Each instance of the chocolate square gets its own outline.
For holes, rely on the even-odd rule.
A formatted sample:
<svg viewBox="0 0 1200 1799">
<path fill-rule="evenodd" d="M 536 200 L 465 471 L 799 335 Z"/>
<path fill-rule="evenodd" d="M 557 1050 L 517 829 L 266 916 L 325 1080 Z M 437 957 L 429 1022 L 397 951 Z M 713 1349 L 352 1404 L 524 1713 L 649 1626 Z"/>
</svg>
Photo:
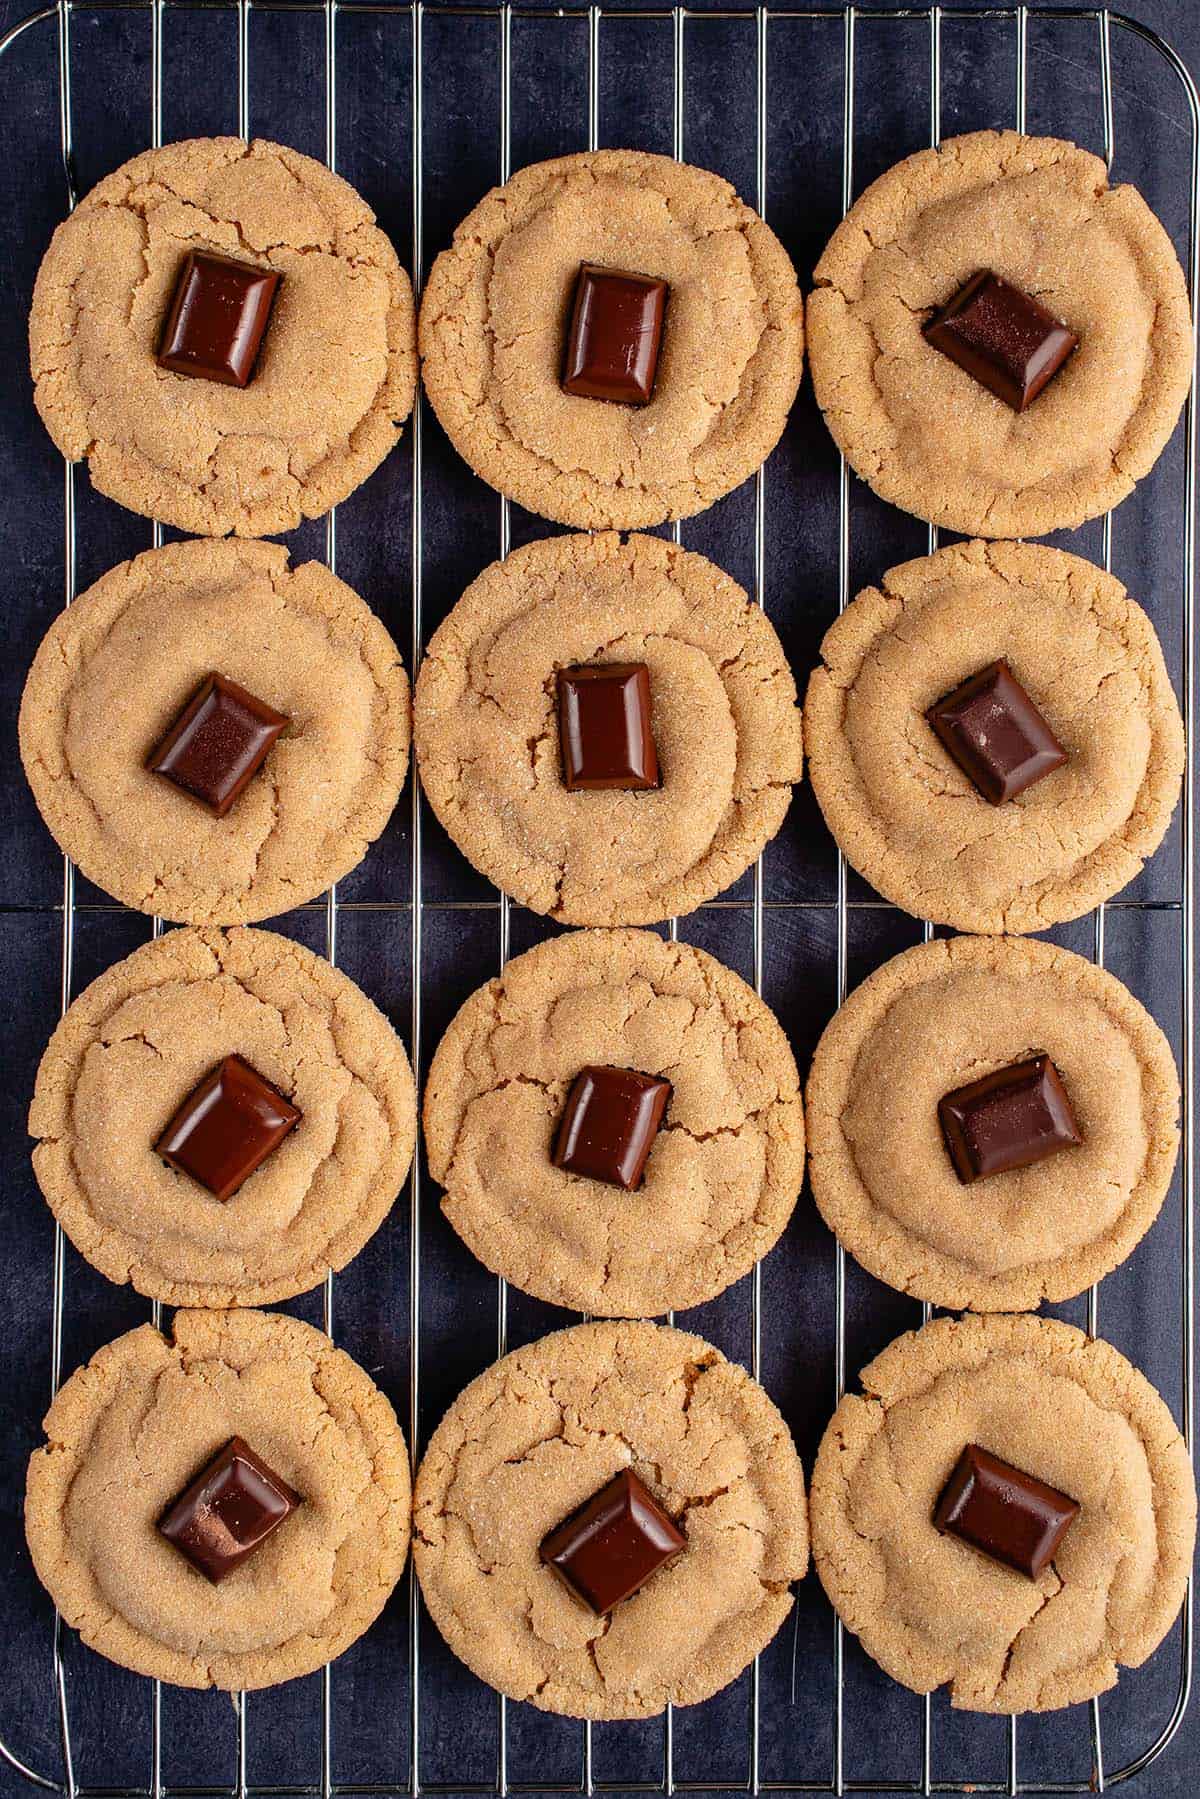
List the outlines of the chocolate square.
<svg viewBox="0 0 1200 1799">
<path fill-rule="evenodd" d="M 1050 1563 L 1080 1507 L 1076 1501 L 975 1445 L 965 1447 L 936 1506 L 933 1522 L 940 1532 L 951 1534 L 997 1560 L 1036 1580 Z"/>
<path fill-rule="evenodd" d="M 1032 700 L 1002 659 L 989 665 L 938 701 L 925 716 L 950 755 L 986 800 L 995 805 L 1014 798 L 1066 762 L 1069 758 Z"/>
<path fill-rule="evenodd" d="M 163 330 L 158 356 L 159 366 L 172 372 L 245 388 L 252 378 L 281 275 L 216 254 L 194 251 L 184 259 Z"/>
<path fill-rule="evenodd" d="M 234 1436 L 172 1504 L 157 1525 L 159 1530 L 212 1584 L 219 1584 L 261 1546 L 301 1503 L 299 1496 L 238 1437 Z"/>
<path fill-rule="evenodd" d="M 172 1167 L 199 1182 L 220 1201 L 228 1201 L 300 1121 L 303 1114 L 238 1055 L 227 1056 L 184 1101 L 155 1145 L 156 1152 Z"/>
<path fill-rule="evenodd" d="M 547 1535 L 540 1547 L 541 1558 L 596 1615 L 604 1615 L 643 1586 L 657 1570 L 686 1547 L 686 1538 L 633 1471 L 622 1471 L 579 1510 Z"/>
<path fill-rule="evenodd" d="M 636 273 L 583 264 L 578 275 L 561 385 L 570 394 L 642 406 L 652 400 L 668 289 L 664 281 Z"/>
<path fill-rule="evenodd" d="M 557 671 L 557 695 L 563 784 L 570 790 L 655 789 L 660 780 L 656 746 L 652 730 L 648 668 L 643 664 L 608 664 L 577 666 Z"/>
<path fill-rule="evenodd" d="M 945 307 L 936 312 L 923 328 L 926 339 L 1017 413 L 1024 411 L 1060 370 L 1080 340 L 1033 297 L 986 270 L 975 274 Z"/>
<path fill-rule="evenodd" d="M 607 1066 L 584 1067 L 572 1085 L 551 1154 L 554 1165 L 569 1172 L 617 1186 L 629 1192 L 639 1186 L 655 1136 L 661 1124 L 672 1090 L 668 1081 L 633 1071 Z"/>
<path fill-rule="evenodd" d="M 1048 1056 L 1042 1055 L 1001 1069 L 945 1095 L 937 1104 L 944 1140 L 960 1181 L 967 1184 L 988 1176 L 1029 1166 L 1083 1140 L 1058 1071 Z"/>
<path fill-rule="evenodd" d="M 243 791 L 290 720 L 234 682 L 214 672 L 198 689 L 146 763 L 151 772 L 160 774 L 209 807 L 219 817 L 223 817 Z"/>
</svg>

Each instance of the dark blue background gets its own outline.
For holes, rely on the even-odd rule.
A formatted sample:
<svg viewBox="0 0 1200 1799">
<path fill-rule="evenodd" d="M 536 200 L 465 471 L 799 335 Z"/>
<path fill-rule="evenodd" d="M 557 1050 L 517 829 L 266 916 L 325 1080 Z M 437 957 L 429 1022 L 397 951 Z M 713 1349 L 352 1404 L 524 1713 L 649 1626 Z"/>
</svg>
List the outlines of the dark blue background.
<svg viewBox="0 0 1200 1799">
<path fill-rule="evenodd" d="M 34 27 L 0 62 L 0 175 L 6 231 L 0 265 L 0 364 L 7 373 L 0 479 L 8 644 L 0 665 L 0 730 L 10 775 L 0 786 L 0 996 L 6 1028 L 0 1111 L 7 1315 L 0 1341 L 0 1554 L 7 1626 L 0 1656 L 0 1733 L 14 1752 L 56 1780 L 61 1774 L 53 1706 L 50 1608 L 31 1572 L 19 1524 L 22 1472 L 47 1396 L 52 1230 L 29 1171 L 23 1119 L 35 1067 L 59 1006 L 61 865 L 16 768 L 15 715 L 24 669 L 62 598 L 61 467 L 32 410 L 23 328 L 38 256 L 65 203 L 58 148 L 56 35 L 52 20 Z M 768 213 L 805 279 L 841 210 L 842 27 L 837 21 L 776 21 L 769 30 Z M 766 602 L 802 680 L 837 603 L 837 462 L 806 386 L 768 473 Z M 498 29 L 495 21 L 429 15 L 425 25 L 425 261 L 498 172 Z M 806 788 L 766 859 L 765 992 L 790 1031 L 802 1066 L 834 1005 L 834 854 Z M 338 22 L 338 168 L 362 190 L 411 263 L 409 21 L 345 10 Z M 762 1371 L 809 1464 L 833 1402 L 834 1250 L 807 1197 L 763 1271 Z M 79 191 L 150 140 L 149 12 L 81 9 L 71 27 Z M 815 1577 L 762 1662 L 761 1778 L 826 1783 L 832 1772 L 832 1625 Z M 496 1286 L 446 1229 L 427 1181 L 421 1199 L 421 1441 L 455 1392 L 496 1353 Z M 337 1664 L 332 1679 L 333 1779 L 403 1785 L 409 1760 L 406 1588 L 378 1626 Z M 411 1046 L 410 799 L 407 793 L 380 844 L 340 889 L 339 961 L 388 1011 Z M 493 895 L 426 819 L 422 1064 L 458 1003 L 496 966 L 499 926 Z M 699 17 L 686 26 L 686 154 L 755 194 L 755 24 Z M 1140 184 L 1183 250 L 1186 237 L 1187 115 L 1177 83 L 1145 45 L 1114 31 L 1116 173 Z M 546 15 L 513 24 L 512 165 L 587 145 L 587 24 Z M 874 20 L 866 6 L 859 21 L 855 189 L 928 139 L 927 26 Z M 1180 1199 L 1178 1184 L 1155 1230 L 1100 1294 L 1100 1326 L 1180 1408 Z M 338 567 L 387 621 L 411 659 L 411 429 L 399 451 L 338 513 Z M 408 1198 L 336 1285 L 335 1333 L 409 1415 Z M 498 545 L 499 506 L 425 417 L 424 638 Z M 146 1785 L 150 1769 L 151 1688 L 68 1641 L 64 1655 L 78 1780 L 87 1785 Z M 324 20 L 318 15 L 255 13 L 250 24 L 251 130 L 324 154 Z M 1178 686 L 1181 668 L 1181 432 L 1158 469 L 1116 516 L 1115 567 L 1156 620 Z M 616 18 L 601 28 L 599 140 L 670 152 L 672 140 L 671 22 Z M 497 1705 L 423 1628 L 421 1775 L 448 1785 L 494 1778 Z M 235 25 L 228 10 L 165 14 L 165 138 L 235 129 Z M 845 1774 L 860 1782 L 919 1779 L 921 1706 L 846 1642 Z M 1032 9 L 1028 127 L 1102 145 L 1096 26 L 1040 21 Z M 944 26 L 943 132 L 1014 122 L 1014 26 L 980 18 Z M 249 1700 L 247 1781 L 304 1786 L 320 1779 L 319 1676 Z M 224 1785 L 236 1780 L 234 1719 L 225 1696 L 163 1692 L 163 1779 L 172 1785 Z M 1108 963 L 1152 1006 L 1179 1048 L 1179 914 L 1110 909 Z M 675 1720 L 676 1778 L 717 1785 L 747 1778 L 748 1680 Z M 1173 1707 L 1180 1671 L 1178 1634 L 1101 1704 L 1107 1768 L 1121 1768 L 1154 1740 Z M 149 1308 L 66 1253 L 66 1372 Z M 1006 1724 L 953 1715 L 940 1696 L 933 1701 L 934 1780 L 1006 1780 Z M 509 1778 L 573 1784 L 579 1777 L 580 1726 L 510 1707 Z M 1090 1778 L 1088 1708 L 1019 1724 L 1021 1783 Z M 854 484 L 850 591 L 926 545 L 925 527 L 884 507 Z M 94 495 L 79 476 L 79 587 L 150 542 L 149 525 Z M 80 883 L 74 990 L 147 937 L 149 925 Z M 850 1372 L 917 1316 L 917 1308 L 848 1267 L 846 1360 Z M 753 483 L 685 527 L 684 540 L 753 582 Z M 921 932 L 851 882 L 850 981 Z M 659 1780 L 663 1725 L 597 1727 L 595 1778 Z M 745 904 L 693 914 L 680 933 L 751 974 L 751 919 Z M 743 1361 L 751 1356 L 751 1282 L 682 1319 Z M 1200 1728 L 1191 1717 L 1166 1753 L 1133 1786 L 1141 1796 L 1192 1793 Z M 1141 14 L 1200 62 L 1200 13 L 1190 4 L 1145 1 Z M 1178 828 L 1129 896 L 1168 905 L 1181 894 Z M 530 1339 L 567 1318 L 513 1293 L 509 1341 Z M 325 917 L 313 907 L 282 926 L 322 950 Z M 514 952 L 545 934 L 541 921 L 513 912 Z M 295 555 L 324 554 L 323 524 L 293 534 Z M 1060 540 L 1098 559 L 1099 525 Z M 1090 954 L 1090 920 L 1053 935 Z M 551 528 L 514 511 L 515 543 Z M 22 17 L 26 0 L 3 0 L 0 20 Z M 288 1308 L 319 1322 L 318 1296 Z M 0 1792 L 24 1790 L 17 1776 L 0 1769 Z M 1082 1323 L 1083 1301 L 1058 1310 Z"/>
</svg>

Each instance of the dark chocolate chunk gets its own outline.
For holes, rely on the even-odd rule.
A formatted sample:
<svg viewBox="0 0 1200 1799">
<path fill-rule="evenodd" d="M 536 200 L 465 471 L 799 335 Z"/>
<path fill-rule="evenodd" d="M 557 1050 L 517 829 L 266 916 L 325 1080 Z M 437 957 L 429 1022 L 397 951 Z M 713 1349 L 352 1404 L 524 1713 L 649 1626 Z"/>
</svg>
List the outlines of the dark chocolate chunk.
<svg viewBox="0 0 1200 1799">
<path fill-rule="evenodd" d="M 965 1447 L 936 1506 L 933 1522 L 940 1532 L 949 1532 L 975 1548 L 1036 1580 L 1052 1559 L 1080 1507 L 1076 1501 L 975 1445 Z"/>
<path fill-rule="evenodd" d="M 1002 1069 L 946 1094 L 938 1103 L 938 1113 L 946 1146 L 961 1182 L 969 1183 L 994 1174 L 1023 1168 L 1082 1141 L 1066 1090 L 1051 1058 L 1042 1055 Z"/>
<path fill-rule="evenodd" d="M 186 1098 L 155 1145 L 156 1151 L 172 1167 L 198 1181 L 219 1200 L 228 1201 L 300 1121 L 303 1114 L 238 1055 L 227 1056 Z"/>
<path fill-rule="evenodd" d="M 194 250 L 184 260 L 164 326 L 158 357 L 158 365 L 179 375 L 198 377 L 243 388 L 251 381 L 280 279 L 280 274 L 214 254 Z"/>
<path fill-rule="evenodd" d="M 1013 798 L 1067 762 L 1067 754 L 1028 695 L 1003 660 L 994 662 L 938 701 L 925 716 L 944 746 L 983 797 L 995 805 Z"/>
<path fill-rule="evenodd" d="M 642 406 L 650 402 L 654 387 L 668 288 L 664 281 L 636 273 L 583 264 L 578 275 L 561 385 L 570 394 Z"/>
<path fill-rule="evenodd" d="M 540 1547 L 541 1558 L 594 1613 L 602 1616 L 639 1589 L 662 1566 L 686 1547 L 686 1538 L 631 1470 L 622 1471 L 581 1508 L 547 1535 Z"/>
<path fill-rule="evenodd" d="M 301 1503 L 299 1496 L 238 1437 L 233 1437 L 173 1503 L 159 1522 L 158 1529 L 213 1585 L 222 1581 L 261 1546 Z"/>
<path fill-rule="evenodd" d="M 1035 299 L 987 270 L 974 275 L 946 306 L 937 312 L 923 327 L 926 339 L 1016 412 L 1023 412 L 1060 370 L 1080 340 Z"/>
<path fill-rule="evenodd" d="M 219 817 L 224 816 L 249 783 L 289 720 L 235 682 L 214 673 L 202 684 L 152 754 L 147 766 L 207 805 Z"/>
<path fill-rule="evenodd" d="M 650 789 L 659 786 L 659 767 L 651 720 L 649 674 L 646 665 L 614 663 L 571 667 L 557 672 L 557 690 L 562 776 L 568 790 Z"/>
<path fill-rule="evenodd" d="M 671 1083 L 659 1078 L 610 1066 L 584 1067 L 573 1083 L 557 1133 L 552 1156 L 553 1163 L 566 1171 L 631 1190 L 640 1185 L 645 1165 L 671 1095 Z"/>
</svg>

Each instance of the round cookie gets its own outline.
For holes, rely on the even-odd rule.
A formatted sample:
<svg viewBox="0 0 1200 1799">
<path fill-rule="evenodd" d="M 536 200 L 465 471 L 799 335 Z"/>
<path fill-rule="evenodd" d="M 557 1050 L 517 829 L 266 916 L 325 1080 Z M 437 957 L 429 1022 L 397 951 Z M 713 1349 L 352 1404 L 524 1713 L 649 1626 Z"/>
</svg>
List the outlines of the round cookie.
<svg viewBox="0 0 1200 1799">
<path fill-rule="evenodd" d="M 811 780 L 827 824 L 848 859 L 881 895 L 913 914 L 965 931 L 1025 933 L 1076 917 L 1122 890 L 1160 844 L 1179 796 L 1184 760 L 1183 727 L 1158 640 L 1148 618 L 1115 578 L 1078 557 L 1044 546 L 974 542 L 952 546 L 894 568 L 856 598 L 827 633 L 805 700 L 805 737 Z M 1008 801 L 989 804 L 939 741 L 925 715 L 931 706 L 997 659 L 1005 661 L 1068 754 L 1068 762 Z"/>
<path fill-rule="evenodd" d="M 311 1326 L 284 1315 L 239 1311 L 177 1311 L 168 1338 L 147 1323 L 105 1346 L 61 1388 L 44 1420 L 48 1441 L 30 1459 L 25 1505 L 26 1532 L 36 1571 L 62 1615 L 90 1647 L 126 1668 L 182 1687 L 253 1690 L 292 1679 L 328 1663 L 364 1633 L 381 1611 L 405 1565 L 410 1533 L 410 1481 L 405 1441 L 390 1404 L 361 1367 Z M 167 1508 L 235 1435 L 299 1496 L 300 1505 L 242 1565 L 213 1586 L 156 1527 Z"/>
<path fill-rule="evenodd" d="M 1183 273 L 1164 227 L 1131 185 L 1110 189 L 1104 161 L 1065 141 L 985 130 L 949 140 L 901 161 L 863 192 L 816 265 L 806 316 L 814 387 L 830 430 L 852 467 L 883 499 L 961 534 L 1025 538 L 1076 525 L 1117 505 L 1152 467 L 1174 428 L 1189 386 L 1192 356 L 1190 314 Z M 1020 414 L 924 339 L 921 327 L 976 274 L 986 269 L 1031 296 L 1080 339 L 1067 364 Z"/>
<path fill-rule="evenodd" d="M 324 513 L 354 490 L 387 455 L 412 407 L 416 376 L 414 307 L 410 282 L 368 206 L 349 185 L 310 157 L 270 142 L 225 137 L 188 140 L 145 152 L 101 180 L 57 229 L 38 273 L 30 322 L 31 361 L 37 408 L 58 449 L 69 459 L 87 458 L 94 487 L 132 510 L 196 535 L 272 535 Z M 184 256 L 199 249 L 277 272 L 281 277 L 253 377 L 244 389 L 169 371 L 157 365 L 160 338 Z"/>
<path fill-rule="evenodd" d="M 148 551 L 113 569 L 57 616 L 33 660 L 20 711 L 20 753 L 40 811 L 57 842 L 88 878 L 133 908 L 197 925 L 254 922 L 312 900 L 356 866 L 386 824 L 406 776 L 410 732 L 409 687 L 397 647 L 364 602 L 324 566 L 313 561 L 291 570 L 282 546 L 213 540 L 178 543 Z M 241 685 L 290 721 L 261 768 L 223 818 L 145 764 L 190 698 L 213 671 Z"/>
<path fill-rule="evenodd" d="M 857 1261 L 888 1284 L 941 1307 L 989 1312 L 1037 1307 L 1040 1300 L 1065 1301 L 1104 1276 L 1129 1254 L 1156 1217 L 1169 1185 L 1178 1149 L 1179 1082 L 1171 1050 L 1155 1021 L 1116 978 L 1082 957 L 1038 940 L 959 938 L 920 945 L 889 961 L 852 994 L 828 1026 L 816 1050 L 807 1089 L 813 1195 L 826 1222 Z M 1034 1054 L 1050 1055 L 1066 1090 L 1083 1143 L 1025 1168 L 962 1185 L 943 1143 L 937 1107 L 943 1095 Z"/>
<path fill-rule="evenodd" d="M 414 1492 L 414 1562 L 428 1609 L 449 1645 L 475 1674 L 510 1697 L 558 1714 L 602 1720 L 652 1717 L 669 1705 L 697 1704 L 730 1683 L 770 1641 L 793 1606 L 789 1585 L 807 1571 L 808 1533 L 802 1467 L 784 1421 L 762 1388 L 701 1338 L 645 1322 L 584 1324 L 543 1338 L 489 1367 L 455 1401 L 428 1445 Z M 605 1616 L 595 1616 L 538 1557 L 543 1538 L 625 1469 L 632 1469 L 687 1538 L 685 1551 Z"/>
<path fill-rule="evenodd" d="M 889 1675 L 919 1693 L 948 1683 L 953 1706 L 992 1714 L 1046 1711 L 1089 1698 L 1115 1685 L 1119 1666 L 1140 1667 L 1167 1634 L 1183 1599 L 1195 1536 L 1196 1493 L 1186 1447 L 1165 1404 L 1145 1378 L 1111 1346 L 1061 1322 L 1029 1316 L 941 1318 L 896 1340 L 862 1371 L 863 1396 L 845 1396 L 824 1435 L 814 1470 L 810 1506 L 814 1560 L 824 1588 L 844 1623 Z M 934 1527 L 933 1510 L 964 1447 L 972 1443 L 1064 1493 L 1081 1506 L 1047 1568 L 1036 1581 Z"/>
<path fill-rule="evenodd" d="M 791 1213 L 805 1169 L 803 1111 L 796 1066 L 786 1036 L 769 1009 L 742 980 L 703 951 L 643 931 L 592 931 L 560 936 L 514 959 L 461 1008 L 436 1051 L 425 1090 L 423 1114 L 430 1173 L 446 1189 L 442 1209 L 476 1256 L 494 1271 L 544 1301 L 603 1316 L 647 1317 L 704 1303 L 747 1272 L 775 1244 Z M 669 1080 L 671 1096 L 639 1186 L 632 1192 L 555 1167 L 550 1155 L 571 1086 L 582 1068 L 593 1065 L 629 1068 Z"/>
<path fill-rule="evenodd" d="M 774 233 L 721 177 L 665 157 L 626 150 L 598 150 L 531 165 L 483 198 L 433 265 L 421 304 L 419 339 L 424 387 L 448 437 L 479 476 L 532 512 L 577 528 L 636 528 L 698 513 L 753 474 L 778 441 L 797 390 L 803 365 L 803 308 L 793 266 Z M 647 405 L 626 405 L 568 393 L 560 386 L 566 328 L 578 273 L 586 263 L 666 280 L 669 290 L 653 397 Z"/>
<path fill-rule="evenodd" d="M 271 932 L 172 930 L 108 970 L 75 1000 L 52 1037 L 40 1067 L 29 1119 L 35 1172 L 49 1205 L 80 1253 L 109 1278 L 169 1304 L 212 1307 L 271 1303 L 307 1290 L 350 1261 L 385 1218 L 407 1174 L 416 1136 L 414 1083 L 403 1046 L 382 1014 L 349 978 L 303 947 Z M 231 1198 L 223 1202 L 155 1154 L 155 1145 L 182 1102 L 225 1056 L 238 1054 L 301 1111 L 301 1123 Z"/>
<path fill-rule="evenodd" d="M 482 571 L 435 633 L 418 677 L 415 705 L 416 752 L 424 790 L 439 820 L 469 860 L 507 893 L 533 910 L 570 924 L 648 924 L 695 907 L 735 882 L 779 829 L 802 768 L 802 744 L 794 681 L 774 628 L 738 585 L 704 557 L 657 538 L 606 533 L 536 541 Z M 561 775 L 555 672 L 578 664 L 645 663 L 662 785 L 654 791 L 568 791 Z"/>
</svg>

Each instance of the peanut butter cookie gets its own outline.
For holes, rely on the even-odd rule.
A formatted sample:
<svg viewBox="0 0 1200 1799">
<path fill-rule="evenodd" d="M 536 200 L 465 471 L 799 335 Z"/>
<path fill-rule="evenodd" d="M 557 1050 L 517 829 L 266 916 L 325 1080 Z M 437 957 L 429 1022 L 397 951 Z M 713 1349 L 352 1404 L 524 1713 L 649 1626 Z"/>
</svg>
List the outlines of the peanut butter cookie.
<svg viewBox="0 0 1200 1799">
<path fill-rule="evenodd" d="M 647 924 L 692 909 L 736 881 L 778 831 L 802 768 L 801 732 L 793 679 L 773 626 L 735 583 L 704 557 L 655 538 L 607 533 L 536 541 L 483 571 L 434 634 L 418 679 L 415 715 L 416 751 L 424 790 L 442 824 L 474 866 L 529 908 L 572 924 Z M 594 693 L 583 736 L 560 677 L 583 666 L 586 679 L 609 670 L 615 678 L 608 695 Z M 563 733 L 585 764 L 563 763 Z M 654 769 L 636 761 L 653 751 Z"/>
<path fill-rule="evenodd" d="M 985 130 L 949 140 L 903 160 L 872 184 L 849 211 L 817 265 L 807 313 L 814 387 L 832 434 L 854 469 L 882 498 L 961 534 L 1024 538 L 1078 525 L 1118 504 L 1153 465 L 1175 427 L 1190 381 L 1192 352 L 1189 304 L 1182 270 L 1165 230 L 1134 187 L 1110 188 L 1103 160 L 1065 141 Z M 1045 334 L 1065 326 L 1078 345 L 1041 391 L 1033 380 L 1025 408 L 1017 411 L 977 376 L 991 351 L 1022 364 L 1039 336 L 1028 317 L 968 321 L 966 349 L 975 373 L 940 352 L 922 329 L 984 272 L 999 277 L 1007 301 L 1030 302 Z"/>
<path fill-rule="evenodd" d="M 1179 1082 L 1169 1044 L 1147 1012 L 1117 979 L 1080 956 L 1037 940 L 959 938 L 918 946 L 889 961 L 852 994 L 825 1031 L 815 1055 L 807 1089 L 813 1195 L 826 1221 L 852 1255 L 880 1280 L 942 1307 L 985 1311 L 1016 1310 L 1070 1298 L 1118 1266 L 1153 1223 L 1167 1191 L 1178 1151 Z M 943 1139 L 938 1105 L 946 1096 L 1035 1055 L 1051 1058 L 1081 1141 L 1041 1160 L 1003 1168 L 964 1185 Z"/>
<path fill-rule="evenodd" d="M 307 156 L 279 144 L 226 137 L 187 140 L 143 153 L 100 181 L 56 231 L 39 271 L 29 326 L 36 407 L 57 447 L 70 459 L 86 458 L 95 488 L 129 508 L 193 534 L 273 535 L 326 512 L 371 474 L 397 441 L 413 402 L 416 374 L 414 309 L 410 282 L 367 205 L 347 183 Z M 249 384 L 177 371 L 197 364 L 190 354 L 164 365 L 158 360 L 185 260 L 195 252 L 280 277 Z M 211 311 L 218 336 L 228 331 L 229 295 L 224 293 Z M 188 301 L 193 327 L 201 315 L 195 292 Z"/>
<path fill-rule="evenodd" d="M 823 1438 L 813 1475 L 811 1509 L 814 1560 L 823 1585 L 846 1626 L 890 1676 L 920 1693 L 948 1683 L 953 1706 L 986 1713 L 1045 1711 L 1085 1700 L 1115 1685 L 1119 1666 L 1140 1667 L 1168 1633 L 1183 1599 L 1195 1539 L 1196 1492 L 1185 1445 L 1160 1395 L 1114 1348 L 1063 1323 L 1027 1315 L 937 1319 L 895 1341 L 861 1372 L 863 1394 L 844 1397 Z M 1012 1472 L 1048 1487 L 1071 1520 L 1052 1557 L 1036 1576 L 1007 1564 L 933 1520 L 964 1450 L 974 1445 L 1008 1466 L 1003 1501 L 988 1519 L 986 1502 L 975 1507 L 998 1540 L 1005 1511 L 1015 1512 Z M 996 1539 L 992 1551 L 1013 1548 Z"/>
<path fill-rule="evenodd" d="M 772 1638 L 793 1606 L 789 1583 L 803 1577 L 809 1556 L 802 1467 L 784 1421 L 762 1388 L 701 1338 L 645 1322 L 588 1323 L 545 1337 L 487 1368 L 455 1401 L 428 1445 L 414 1493 L 414 1559 L 426 1604 L 447 1641 L 472 1671 L 505 1694 L 550 1712 L 596 1719 L 642 1718 L 705 1699 L 731 1682 Z M 539 1554 L 547 1536 L 618 1477 L 635 1474 L 660 1517 L 657 1534 L 685 1544 L 635 1592 L 597 1614 L 560 1580 Z M 616 1559 L 628 1567 L 646 1544 L 616 1542 Z M 614 1570 L 601 1559 L 590 1570 L 605 1584 Z"/>
<path fill-rule="evenodd" d="M 446 1188 L 442 1210 L 485 1265 L 543 1300 L 602 1316 L 646 1316 L 703 1303 L 740 1277 L 774 1245 L 789 1217 L 804 1175 L 804 1131 L 798 1074 L 786 1037 L 770 1010 L 739 977 L 700 950 L 643 931 L 589 931 L 558 937 L 514 959 L 460 1009 L 434 1056 L 424 1097 L 424 1123 L 431 1175 Z M 656 1131 L 642 1130 L 643 1170 L 630 1190 L 621 1161 L 626 1145 L 637 1146 L 639 1119 L 605 1102 L 603 1077 L 628 1069 L 666 1083 L 670 1091 Z M 583 1171 L 556 1162 L 567 1110 L 579 1104 L 578 1082 L 588 1067 L 603 1091 L 590 1095 L 589 1141 L 601 1159 Z"/>
<path fill-rule="evenodd" d="M 579 529 L 646 527 L 699 512 L 749 477 L 777 444 L 797 389 L 803 363 L 803 307 L 790 259 L 769 227 L 715 174 L 640 151 L 598 150 L 531 165 L 488 194 L 458 227 L 451 247 L 436 259 L 422 300 L 419 331 L 424 387 L 448 436 L 478 475 L 529 510 Z M 563 382 L 567 330 L 581 270 L 598 268 L 667 286 L 652 395 L 641 405 L 598 397 L 595 380 L 566 392 Z M 614 346 L 615 369 L 623 377 L 644 352 L 644 333 L 637 327 L 631 355 Z"/>
<path fill-rule="evenodd" d="M 1130 883 L 1163 838 L 1178 800 L 1185 760 L 1182 722 L 1153 625 L 1116 579 L 1078 557 L 1045 546 L 975 542 L 948 547 L 888 571 L 879 587 L 864 590 L 829 629 L 805 701 L 805 737 L 812 783 L 827 824 L 849 860 L 880 894 L 915 915 L 973 932 L 1032 932 L 1083 914 Z M 999 663 L 1007 672 L 1006 692 L 986 694 L 974 723 L 959 710 L 956 752 L 950 750 L 928 714 Z M 1023 769 L 1043 776 L 1017 792 L 1009 778 L 989 793 L 990 775 Z M 1064 755 L 1038 762 L 1037 745 L 1047 735 Z"/>
<path fill-rule="evenodd" d="M 30 1460 L 25 1506 L 26 1531 L 35 1568 L 65 1620 L 90 1647 L 126 1668 L 184 1687 L 262 1688 L 309 1673 L 344 1652 L 378 1617 L 405 1565 L 410 1533 L 410 1484 L 406 1446 L 391 1406 L 362 1368 L 318 1330 L 285 1315 L 237 1311 L 177 1311 L 168 1338 L 147 1323 L 104 1347 L 62 1387 L 45 1418 L 47 1441 Z M 170 1538 L 160 1529 L 196 1480 L 232 1445 L 261 1464 L 261 1473 L 242 1474 L 242 1491 L 226 1482 L 227 1513 L 211 1487 L 185 1529 Z"/>
</svg>

